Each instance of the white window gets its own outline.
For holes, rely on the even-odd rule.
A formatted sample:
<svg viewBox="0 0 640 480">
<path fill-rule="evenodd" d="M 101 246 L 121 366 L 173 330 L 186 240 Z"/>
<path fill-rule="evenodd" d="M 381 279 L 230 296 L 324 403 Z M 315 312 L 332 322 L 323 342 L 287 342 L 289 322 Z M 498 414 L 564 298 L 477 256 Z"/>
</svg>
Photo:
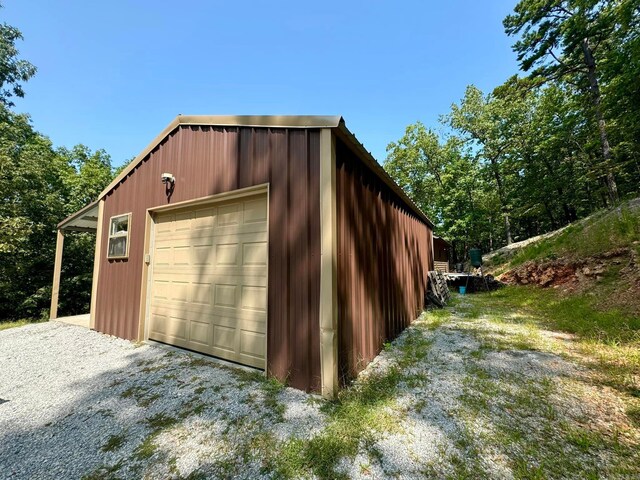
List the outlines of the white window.
<svg viewBox="0 0 640 480">
<path fill-rule="evenodd" d="M 108 259 L 119 259 L 128 258 L 129 248 L 129 238 L 131 213 L 115 216 L 110 218 L 108 245 Z"/>
</svg>

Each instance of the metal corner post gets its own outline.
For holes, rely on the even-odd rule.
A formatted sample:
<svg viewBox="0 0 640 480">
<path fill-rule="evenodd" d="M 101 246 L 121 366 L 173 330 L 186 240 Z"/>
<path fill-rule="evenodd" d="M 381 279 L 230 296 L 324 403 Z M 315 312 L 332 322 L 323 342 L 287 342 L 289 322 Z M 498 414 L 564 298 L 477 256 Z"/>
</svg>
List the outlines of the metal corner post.
<svg viewBox="0 0 640 480">
<path fill-rule="evenodd" d="M 321 254 L 320 297 L 320 344 L 321 366 L 321 390 L 323 397 L 332 398 L 337 394 L 338 386 L 338 347 L 337 310 L 337 231 L 336 208 L 336 167 L 335 140 L 331 128 L 321 129 L 320 142 L 320 180 Z"/>
</svg>

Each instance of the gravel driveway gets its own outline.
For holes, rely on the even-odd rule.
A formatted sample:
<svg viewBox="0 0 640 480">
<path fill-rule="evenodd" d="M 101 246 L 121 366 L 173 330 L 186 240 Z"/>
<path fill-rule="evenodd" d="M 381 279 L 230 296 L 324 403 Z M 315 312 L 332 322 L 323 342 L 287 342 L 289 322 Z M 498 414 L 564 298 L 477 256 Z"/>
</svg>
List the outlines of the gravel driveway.
<svg viewBox="0 0 640 480">
<path fill-rule="evenodd" d="M 260 376 L 240 369 L 232 369 L 188 353 L 177 353 L 157 346 L 139 345 L 78 327 L 50 322 L 0 331 L 0 478 L 36 479 L 41 478 L 123 477 L 136 478 L 143 476 L 161 478 L 188 474 L 204 465 L 215 465 L 222 477 L 227 463 L 237 461 L 238 445 L 242 445 L 256 433 L 270 432 L 277 438 L 306 437 L 322 426 L 322 418 L 313 396 L 263 380 Z M 247 458 L 243 465 L 244 478 L 260 478 L 261 459 Z"/>
<path fill-rule="evenodd" d="M 450 308 L 425 314 L 375 359 L 336 403 L 285 387 L 254 372 L 229 367 L 197 355 L 150 345 L 139 345 L 78 327 L 51 322 L 0 331 L 0 477 L 25 479 L 206 478 L 408 478 L 638 478 L 640 431 L 629 423 L 618 393 L 593 379 L 589 369 L 569 358 L 573 337 L 537 329 L 510 311 L 491 310 L 490 302 L 479 303 L 480 296 L 471 296 Z"/>
</svg>

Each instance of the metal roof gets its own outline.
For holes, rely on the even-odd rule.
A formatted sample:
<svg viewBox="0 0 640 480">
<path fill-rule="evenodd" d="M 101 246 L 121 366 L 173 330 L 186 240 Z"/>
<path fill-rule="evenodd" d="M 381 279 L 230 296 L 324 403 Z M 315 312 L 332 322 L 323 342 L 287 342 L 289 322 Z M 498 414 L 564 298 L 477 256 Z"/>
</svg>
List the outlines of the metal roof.
<svg viewBox="0 0 640 480">
<path fill-rule="evenodd" d="M 73 231 L 86 231 L 93 232 L 97 230 L 98 210 L 98 199 L 68 217 L 59 223 L 56 227 L 60 230 Z"/>
</svg>

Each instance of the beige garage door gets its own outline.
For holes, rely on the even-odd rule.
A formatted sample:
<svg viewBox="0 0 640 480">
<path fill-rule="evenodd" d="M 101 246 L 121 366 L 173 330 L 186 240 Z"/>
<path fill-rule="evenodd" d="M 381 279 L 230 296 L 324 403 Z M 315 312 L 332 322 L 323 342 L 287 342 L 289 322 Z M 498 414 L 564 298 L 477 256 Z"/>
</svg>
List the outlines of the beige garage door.
<svg viewBox="0 0 640 480">
<path fill-rule="evenodd" d="M 155 219 L 155 229 L 151 294 L 149 338 L 259 368 L 265 369 L 267 312 L 267 258 L 268 254 L 267 195 L 262 194 L 159 215 Z"/>
</svg>

